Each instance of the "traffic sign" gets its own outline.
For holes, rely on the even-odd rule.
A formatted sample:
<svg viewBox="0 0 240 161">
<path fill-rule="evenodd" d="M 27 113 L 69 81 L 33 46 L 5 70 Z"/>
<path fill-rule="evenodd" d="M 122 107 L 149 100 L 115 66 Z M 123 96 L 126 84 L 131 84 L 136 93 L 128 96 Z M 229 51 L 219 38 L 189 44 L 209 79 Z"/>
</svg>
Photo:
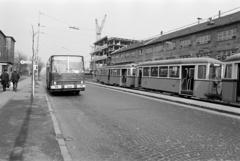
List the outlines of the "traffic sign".
<svg viewBox="0 0 240 161">
<path fill-rule="evenodd" d="M 22 60 L 21 59 L 20 64 L 31 64 L 33 62 L 26 60 L 27 61 Z"/>
</svg>

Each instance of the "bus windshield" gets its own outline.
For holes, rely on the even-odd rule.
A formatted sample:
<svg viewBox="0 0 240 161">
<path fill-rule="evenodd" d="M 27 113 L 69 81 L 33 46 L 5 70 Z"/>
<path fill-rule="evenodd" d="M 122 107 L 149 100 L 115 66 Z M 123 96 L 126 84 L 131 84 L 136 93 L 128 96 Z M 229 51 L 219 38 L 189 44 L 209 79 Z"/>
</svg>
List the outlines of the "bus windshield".
<svg viewBox="0 0 240 161">
<path fill-rule="evenodd" d="M 84 72 L 83 63 L 83 59 L 82 57 L 66 56 L 55 56 L 57 57 L 53 57 L 52 64 L 52 72 L 57 73 L 80 73 Z"/>
</svg>

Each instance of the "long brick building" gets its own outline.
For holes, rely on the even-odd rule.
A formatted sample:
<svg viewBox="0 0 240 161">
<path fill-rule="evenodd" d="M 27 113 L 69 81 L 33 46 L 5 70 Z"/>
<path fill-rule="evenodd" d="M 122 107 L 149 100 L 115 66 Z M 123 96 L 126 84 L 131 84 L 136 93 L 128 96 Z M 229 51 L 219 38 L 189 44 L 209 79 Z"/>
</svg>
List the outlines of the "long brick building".
<svg viewBox="0 0 240 161">
<path fill-rule="evenodd" d="M 228 56 L 232 55 L 240 51 L 240 11 L 232 14 L 224 16 L 220 15 L 216 18 L 209 19 L 208 21 L 197 24 L 174 32 L 167 34 L 163 34 L 159 36 L 152 39 L 146 40 L 139 43 L 128 46 L 111 53 L 111 64 L 123 64 L 165 59 L 183 58 L 192 57 L 210 57 L 215 58 L 219 60 L 224 60 Z"/>
</svg>

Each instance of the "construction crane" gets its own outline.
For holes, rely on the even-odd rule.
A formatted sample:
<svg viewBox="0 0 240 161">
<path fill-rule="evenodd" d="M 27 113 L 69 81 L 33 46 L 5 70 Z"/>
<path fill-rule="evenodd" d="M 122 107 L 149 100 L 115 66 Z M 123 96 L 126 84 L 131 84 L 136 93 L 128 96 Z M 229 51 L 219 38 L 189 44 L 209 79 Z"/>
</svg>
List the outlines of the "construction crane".
<svg viewBox="0 0 240 161">
<path fill-rule="evenodd" d="M 105 14 L 100 26 L 98 25 L 98 21 L 99 20 L 95 19 L 96 27 L 96 40 L 99 40 L 101 38 L 101 34 L 104 24 L 106 20 L 107 15 Z"/>
</svg>

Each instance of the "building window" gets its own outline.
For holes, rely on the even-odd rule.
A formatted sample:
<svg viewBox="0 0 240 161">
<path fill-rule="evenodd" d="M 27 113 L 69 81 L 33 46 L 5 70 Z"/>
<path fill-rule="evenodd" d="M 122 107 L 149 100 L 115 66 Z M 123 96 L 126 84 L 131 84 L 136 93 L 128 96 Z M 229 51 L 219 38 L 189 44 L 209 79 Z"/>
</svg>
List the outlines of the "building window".
<svg viewBox="0 0 240 161">
<path fill-rule="evenodd" d="M 206 65 L 199 65 L 198 68 L 198 79 L 206 79 L 206 69 L 207 69 Z"/>
<path fill-rule="evenodd" d="M 225 76 L 223 77 L 228 78 L 232 78 L 232 64 L 228 64 L 226 65 Z"/>
<path fill-rule="evenodd" d="M 169 77 L 178 78 L 179 76 L 179 66 L 170 66 L 169 69 Z"/>
<path fill-rule="evenodd" d="M 157 77 L 158 75 L 158 67 L 151 67 L 151 76 L 153 77 Z"/>
<path fill-rule="evenodd" d="M 149 76 L 149 71 L 150 67 L 144 67 L 143 70 L 143 76 Z"/>
<path fill-rule="evenodd" d="M 237 49 L 230 49 L 228 50 L 224 50 L 218 51 L 218 54 L 216 55 L 216 59 L 221 60 L 221 61 L 224 60 L 228 57 L 232 55 L 237 52 Z"/>
<path fill-rule="evenodd" d="M 159 67 L 159 77 L 168 77 L 168 66 L 161 66 L 163 67 Z"/>
<path fill-rule="evenodd" d="M 226 40 L 235 39 L 236 37 L 237 32 L 236 28 L 234 29 L 228 30 L 220 32 L 217 34 L 217 39 L 218 41 L 222 41 Z"/>
<path fill-rule="evenodd" d="M 165 42 L 165 49 L 168 50 L 172 50 L 176 48 L 176 43 L 174 42 L 169 41 Z"/>
<path fill-rule="evenodd" d="M 187 47 L 191 45 L 191 40 L 187 39 L 189 40 L 184 40 L 180 41 L 180 47 Z"/>
<path fill-rule="evenodd" d="M 209 35 L 205 35 L 203 36 L 197 37 L 196 42 L 198 45 L 209 43 L 211 40 L 211 36 Z"/>
</svg>

